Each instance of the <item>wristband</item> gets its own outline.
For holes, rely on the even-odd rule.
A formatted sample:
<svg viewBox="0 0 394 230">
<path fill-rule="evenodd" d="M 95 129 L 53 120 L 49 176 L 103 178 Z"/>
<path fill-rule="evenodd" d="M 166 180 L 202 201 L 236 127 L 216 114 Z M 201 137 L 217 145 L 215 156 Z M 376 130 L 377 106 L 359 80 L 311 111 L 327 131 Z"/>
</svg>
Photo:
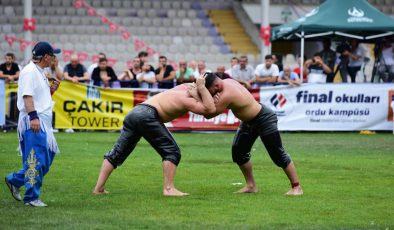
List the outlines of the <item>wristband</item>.
<svg viewBox="0 0 394 230">
<path fill-rule="evenodd" d="M 35 119 L 39 119 L 37 112 L 38 111 L 32 111 L 28 113 L 30 121 L 34 120 Z"/>
</svg>

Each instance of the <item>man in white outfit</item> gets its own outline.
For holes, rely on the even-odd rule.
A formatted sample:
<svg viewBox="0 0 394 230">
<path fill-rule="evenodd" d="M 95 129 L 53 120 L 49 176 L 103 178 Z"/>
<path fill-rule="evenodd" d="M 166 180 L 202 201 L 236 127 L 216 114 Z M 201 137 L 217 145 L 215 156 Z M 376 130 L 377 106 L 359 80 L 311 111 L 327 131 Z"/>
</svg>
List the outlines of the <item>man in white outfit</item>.
<svg viewBox="0 0 394 230">
<path fill-rule="evenodd" d="M 57 89 L 60 82 L 54 79 L 51 84 L 45 74 L 44 68 L 49 67 L 51 62 L 54 60 L 56 54 L 60 53 L 60 49 L 54 49 L 48 42 L 38 42 L 34 47 L 32 52 L 33 58 L 31 62 L 21 71 L 18 83 L 18 95 L 17 106 L 20 111 L 18 125 L 18 134 L 22 156 L 22 169 L 6 176 L 5 181 L 11 192 L 14 199 L 18 201 L 22 200 L 19 192 L 20 186 L 25 186 L 26 191 L 23 200 L 26 206 L 41 207 L 48 206 L 39 199 L 43 179 L 44 175 L 48 172 L 55 155 L 58 151 L 58 146 L 52 131 L 52 114 L 53 104 L 51 96 Z"/>
</svg>

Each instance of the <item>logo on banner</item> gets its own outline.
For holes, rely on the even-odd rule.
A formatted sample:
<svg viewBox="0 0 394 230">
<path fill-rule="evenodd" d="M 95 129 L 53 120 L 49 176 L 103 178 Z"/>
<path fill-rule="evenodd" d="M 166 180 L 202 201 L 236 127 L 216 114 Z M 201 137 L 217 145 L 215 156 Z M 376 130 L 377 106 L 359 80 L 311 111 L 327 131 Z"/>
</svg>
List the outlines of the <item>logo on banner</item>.
<svg viewBox="0 0 394 230">
<path fill-rule="evenodd" d="M 393 112 L 394 108 L 394 90 L 389 90 L 388 94 L 389 98 L 388 103 L 388 115 L 387 120 L 390 121 L 394 121 L 393 116 L 394 110 Z"/>
<path fill-rule="evenodd" d="M 270 100 L 272 105 L 276 107 L 274 108 L 280 109 L 285 105 L 287 101 L 285 97 L 284 98 L 283 94 L 274 94 L 271 98 Z"/>
<path fill-rule="evenodd" d="M 373 19 L 366 17 L 364 17 L 365 14 L 363 10 L 359 9 L 356 8 L 356 7 L 352 7 L 354 8 L 348 9 L 348 13 L 350 17 L 346 20 L 350 23 L 356 23 L 363 22 L 372 23 L 373 21 Z"/>
</svg>

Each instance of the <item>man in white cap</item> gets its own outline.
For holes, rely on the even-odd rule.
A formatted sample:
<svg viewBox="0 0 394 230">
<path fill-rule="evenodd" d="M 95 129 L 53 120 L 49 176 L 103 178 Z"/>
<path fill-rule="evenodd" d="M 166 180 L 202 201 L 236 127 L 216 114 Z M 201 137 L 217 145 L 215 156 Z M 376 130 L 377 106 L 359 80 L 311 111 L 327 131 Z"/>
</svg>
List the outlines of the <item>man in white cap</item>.
<svg viewBox="0 0 394 230">
<path fill-rule="evenodd" d="M 51 96 L 57 89 L 60 82 L 54 79 L 50 85 L 43 68 L 49 67 L 56 54 L 61 53 L 60 49 L 54 49 L 48 42 L 38 42 L 34 47 L 32 51 L 33 58 L 29 64 L 22 69 L 18 82 L 18 93 L 17 106 L 20 111 L 18 125 L 18 134 L 22 156 L 22 169 L 6 176 L 5 181 L 11 192 L 11 196 L 18 201 L 22 200 L 19 191 L 20 187 L 25 186 L 26 191 L 23 200 L 26 206 L 41 207 L 48 206 L 39 199 L 41 186 L 44 175 L 48 172 L 55 155 L 58 151 L 58 147 L 51 128 L 53 103 Z"/>
</svg>

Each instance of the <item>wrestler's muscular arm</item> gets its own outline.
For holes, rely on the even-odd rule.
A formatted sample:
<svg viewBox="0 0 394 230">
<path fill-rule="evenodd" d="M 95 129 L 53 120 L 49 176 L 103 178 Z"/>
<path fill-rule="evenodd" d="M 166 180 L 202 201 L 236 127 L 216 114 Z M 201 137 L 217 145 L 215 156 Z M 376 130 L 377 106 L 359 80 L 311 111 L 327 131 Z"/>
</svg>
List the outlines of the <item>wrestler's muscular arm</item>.
<svg viewBox="0 0 394 230">
<path fill-rule="evenodd" d="M 194 113 L 199 114 L 212 113 L 216 111 L 214 101 L 208 90 L 205 86 L 205 78 L 199 77 L 196 81 L 196 86 L 197 90 L 200 95 L 198 99 L 193 97 L 190 93 L 191 92 L 187 92 L 187 97 L 183 99 L 184 107 L 185 105 L 186 109 Z"/>
<path fill-rule="evenodd" d="M 35 109 L 32 96 L 26 95 L 24 97 L 23 95 L 24 105 L 25 103 L 25 108 L 27 112 L 28 113 L 29 113 L 36 110 Z M 37 133 L 40 129 L 40 122 L 38 118 L 37 118 L 30 121 L 30 126 L 33 132 Z"/>
</svg>

